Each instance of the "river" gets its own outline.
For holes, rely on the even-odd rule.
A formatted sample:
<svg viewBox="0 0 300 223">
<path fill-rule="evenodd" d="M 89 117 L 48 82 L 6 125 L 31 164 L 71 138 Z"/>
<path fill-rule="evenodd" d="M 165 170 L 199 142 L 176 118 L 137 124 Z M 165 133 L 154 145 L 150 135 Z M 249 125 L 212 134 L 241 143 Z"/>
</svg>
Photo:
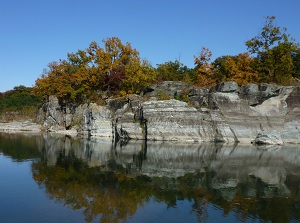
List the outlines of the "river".
<svg viewBox="0 0 300 223">
<path fill-rule="evenodd" d="M 300 145 L 262 146 L 231 144 L 220 144 L 134 141 L 113 143 L 109 140 L 80 138 L 53 134 L 18 134 L 0 133 L 0 220 L 5 223 L 26 222 L 30 223 L 39 222 L 144 222 L 203 222 L 207 223 L 218 222 L 274 222 L 283 223 L 300 221 Z"/>
</svg>

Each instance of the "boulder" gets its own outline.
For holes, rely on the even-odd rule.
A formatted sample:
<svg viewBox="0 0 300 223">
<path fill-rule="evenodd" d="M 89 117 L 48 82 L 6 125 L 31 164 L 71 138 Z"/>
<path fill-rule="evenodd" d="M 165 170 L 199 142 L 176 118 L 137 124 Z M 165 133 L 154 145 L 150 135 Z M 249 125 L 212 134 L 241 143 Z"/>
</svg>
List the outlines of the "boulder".
<svg viewBox="0 0 300 223">
<path fill-rule="evenodd" d="M 209 89 L 205 88 L 191 88 L 188 92 L 188 94 L 187 95 L 189 100 L 191 101 L 192 105 L 196 107 L 197 108 L 203 107 L 207 107 L 208 105 L 208 97 Z"/>
<path fill-rule="evenodd" d="M 260 100 L 258 99 L 259 91 L 259 86 L 256 84 L 247 84 L 242 86 L 240 92 L 240 97 L 245 99 L 248 100 L 250 106 L 254 106 L 260 103 Z"/>
<path fill-rule="evenodd" d="M 259 133 L 256 137 L 253 143 L 260 145 L 265 145 L 263 144 L 270 145 L 280 145 L 284 143 L 279 135 L 280 134 L 274 133 Z"/>
<path fill-rule="evenodd" d="M 177 81 L 165 81 L 154 85 L 152 85 L 146 88 L 142 91 L 142 96 L 153 97 L 161 98 L 165 97 L 176 98 L 174 97 L 179 97 L 182 95 L 182 91 L 190 86 L 189 84 L 183 82 Z"/>
<path fill-rule="evenodd" d="M 233 81 L 229 82 L 223 82 L 217 85 L 216 87 L 216 91 L 219 92 L 237 92 L 239 88 L 237 83 Z"/>
</svg>

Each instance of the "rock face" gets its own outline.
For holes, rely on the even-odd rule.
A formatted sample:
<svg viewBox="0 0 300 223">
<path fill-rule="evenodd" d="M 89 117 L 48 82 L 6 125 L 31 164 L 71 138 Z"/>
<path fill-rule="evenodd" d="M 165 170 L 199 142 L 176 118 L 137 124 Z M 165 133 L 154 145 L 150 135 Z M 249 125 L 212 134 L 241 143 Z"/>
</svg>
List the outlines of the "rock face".
<svg viewBox="0 0 300 223">
<path fill-rule="evenodd" d="M 65 131 L 78 134 L 84 134 L 92 136 L 111 137 L 115 139 L 129 139 L 187 141 L 200 142 L 204 141 L 225 142 L 236 142 L 266 144 L 300 143 L 300 87 L 291 87 L 275 86 L 267 84 L 250 84 L 239 87 L 235 82 L 224 82 L 210 89 L 202 88 L 196 88 L 180 82 L 172 82 L 168 81 L 149 87 L 143 91 L 142 96 L 130 95 L 126 98 L 109 100 L 105 106 L 101 106 L 94 104 L 87 104 L 76 106 L 62 107 L 53 95 L 40 111 L 39 120 L 43 121 L 45 128 L 49 131 Z M 162 95 L 171 100 L 160 100 Z"/>
<path fill-rule="evenodd" d="M 84 107 L 82 115 L 83 115 L 83 119 L 81 123 L 81 131 L 85 134 L 103 137 L 111 137 L 113 136 L 112 129 L 112 113 L 107 107 L 103 106 L 99 106 L 93 103 L 88 105 Z"/>
</svg>

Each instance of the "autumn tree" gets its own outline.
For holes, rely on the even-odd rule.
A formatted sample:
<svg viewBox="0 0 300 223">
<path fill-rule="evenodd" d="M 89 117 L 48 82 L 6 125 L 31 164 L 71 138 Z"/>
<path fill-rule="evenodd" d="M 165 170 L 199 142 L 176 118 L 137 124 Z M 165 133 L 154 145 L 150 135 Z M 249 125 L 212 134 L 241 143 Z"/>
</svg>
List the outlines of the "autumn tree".
<svg viewBox="0 0 300 223">
<path fill-rule="evenodd" d="M 79 50 L 75 53 L 69 53 L 67 59 L 57 62 L 53 62 L 48 65 L 48 69 L 36 81 L 35 91 L 37 95 L 45 95 L 43 96 L 55 95 L 63 102 L 81 102 L 92 99 L 94 95 L 104 91 L 110 92 L 115 94 L 120 92 L 129 93 L 138 93 L 146 84 L 153 83 L 156 77 L 154 70 L 148 62 L 139 58 L 139 53 L 136 49 L 132 48 L 130 43 L 123 44 L 117 37 L 114 37 L 103 40 L 104 46 L 102 49 L 96 42 L 92 42 L 86 50 Z"/>
<path fill-rule="evenodd" d="M 92 43 L 88 49 L 88 53 L 94 58 L 93 67 L 95 69 L 94 80 L 96 80 L 92 83 L 95 87 L 98 83 L 102 83 L 102 86 L 97 86 L 99 87 L 104 90 L 111 90 L 115 92 L 122 91 L 126 93 L 139 93 L 142 88 L 148 83 L 154 82 L 156 77 L 154 72 L 154 70 L 148 61 L 140 59 L 139 53 L 136 49 L 132 48 L 130 43 L 123 44 L 117 37 L 113 37 L 103 41 L 104 45 L 104 48 L 100 48 L 96 43 Z"/>
<path fill-rule="evenodd" d="M 157 72 L 147 60 L 141 60 L 140 63 L 141 64 L 135 63 L 134 66 L 130 66 L 132 65 L 126 66 L 126 78 L 123 82 L 123 92 L 130 93 L 140 93 L 142 89 L 143 89 L 147 86 L 154 83 L 156 81 L 157 77 Z"/>
<path fill-rule="evenodd" d="M 53 62 L 48 65 L 49 69 L 36 80 L 36 84 L 34 88 L 35 94 L 43 96 L 56 95 L 61 101 L 66 102 L 73 102 L 83 98 L 83 94 L 85 94 L 85 89 L 83 89 L 85 85 L 83 79 L 88 80 L 87 75 L 85 77 L 86 71 L 82 72 L 84 70 L 74 66 L 68 61 L 64 60 L 57 62 Z"/>
<path fill-rule="evenodd" d="M 291 38 L 289 34 L 286 33 L 287 29 L 278 27 L 274 24 L 275 20 L 275 16 L 267 16 L 265 23 L 260 33 L 255 37 L 245 42 L 250 53 L 254 54 L 258 57 L 257 70 L 259 71 L 260 75 L 263 80 L 282 84 L 292 77 L 292 75 L 294 68 L 292 54 L 296 51 L 298 47 L 293 38 Z"/>
<path fill-rule="evenodd" d="M 202 48 L 198 56 L 194 56 L 195 71 L 196 71 L 197 78 L 195 81 L 195 83 L 201 86 L 206 86 L 210 85 L 215 84 L 217 80 L 216 79 L 215 74 L 213 70 L 213 65 L 211 62 L 212 53 L 208 48 L 202 47 Z"/>
<path fill-rule="evenodd" d="M 250 57 L 249 53 L 245 52 L 247 53 L 241 53 L 236 56 L 223 56 L 216 59 L 213 63 L 213 64 L 215 75 L 218 81 L 234 81 L 241 85 L 249 83 L 257 83 L 259 80 L 258 73 L 256 69 L 254 67 L 255 62 L 255 58 L 251 57 Z"/>
</svg>

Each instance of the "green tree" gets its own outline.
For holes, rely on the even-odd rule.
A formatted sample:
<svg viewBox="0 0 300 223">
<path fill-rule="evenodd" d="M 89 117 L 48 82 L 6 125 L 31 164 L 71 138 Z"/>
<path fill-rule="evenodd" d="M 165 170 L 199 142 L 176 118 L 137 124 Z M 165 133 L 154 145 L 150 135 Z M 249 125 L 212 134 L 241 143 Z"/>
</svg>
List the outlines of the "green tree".
<svg viewBox="0 0 300 223">
<path fill-rule="evenodd" d="M 275 16 L 267 16 L 265 23 L 260 33 L 255 37 L 245 42 L 250 53 L 257 55 L 258 60 L 257 61 L 256 67 L 260 74 L 261 78 L 265 81 L 269 81 L 277 83 L 282 84 L 291 78 L 294 70 L 293 60 L 292 55 L 298 48 L 296 43 L 294 39 L 290 37 L 290 35 L 286 33 L 287 29 L 278 27 L 274 24 L 275 20 Z"/>
<path fill-rule="evenodd" d="M 293 65 L 294 65 L 293 76 L 294 77 L 299 81 L 300 75 L 300 49 L 298 46 L 298 49 L 294 52 L 292 53 Z"/>
<path fill-rule="evenodd" d="M 193 78 L 193 69 L 191 69 L 189 68 L 178 60 L 173 61 L 169 61 L 162 64 L 157 64 L 158 81 L 185 81 L 190 82 Z M 190 79 L 190 81 L 186 81 L 189 79 Z"/>
<path fill-rule="evenodd" d="M 22 85 L 12 88 L 14 89 L 3 93 L 0 93 L 0 109 L 10 108 L 13 109 L 19 109 L 25 106 L 36 106 L 40 105 L 42 99 L 35 96 L 34 96 L 32 92 L 32 88 L 26 87 Z"/>
<path fill-rule="evenodd" d="M 283 30 L 279 27 L 274 24 L 275 16 L 269 16 L 265 17 L 265 23 L 261 31 L 257 36 L 250 39 L 250 40 L 246 41 L 246 45 L 250 53 L 256 54 L 260 54 L 267 51 L 273 46 L 277 44 L 278 42 L 282 40 L 285 34 L 286 29 L 284 28 Z"/>
<path fill-rule="evenodd" d="M 41 105 L 42 101 L 43 101 L 41 97 L 38 97 L 33 94 L 32 89 L 33 88 L 22 86 L 24 85 L 22 85 L 14 87 L 14 89 L 3 93 L 0 93 L 0 120 L 5 121 L 10 121 L 20 119 L 28 119 L 28 118 L 32 119 L 36 118 L 36 115 L 38 111 L 38 109 Z"/>
</svg>

